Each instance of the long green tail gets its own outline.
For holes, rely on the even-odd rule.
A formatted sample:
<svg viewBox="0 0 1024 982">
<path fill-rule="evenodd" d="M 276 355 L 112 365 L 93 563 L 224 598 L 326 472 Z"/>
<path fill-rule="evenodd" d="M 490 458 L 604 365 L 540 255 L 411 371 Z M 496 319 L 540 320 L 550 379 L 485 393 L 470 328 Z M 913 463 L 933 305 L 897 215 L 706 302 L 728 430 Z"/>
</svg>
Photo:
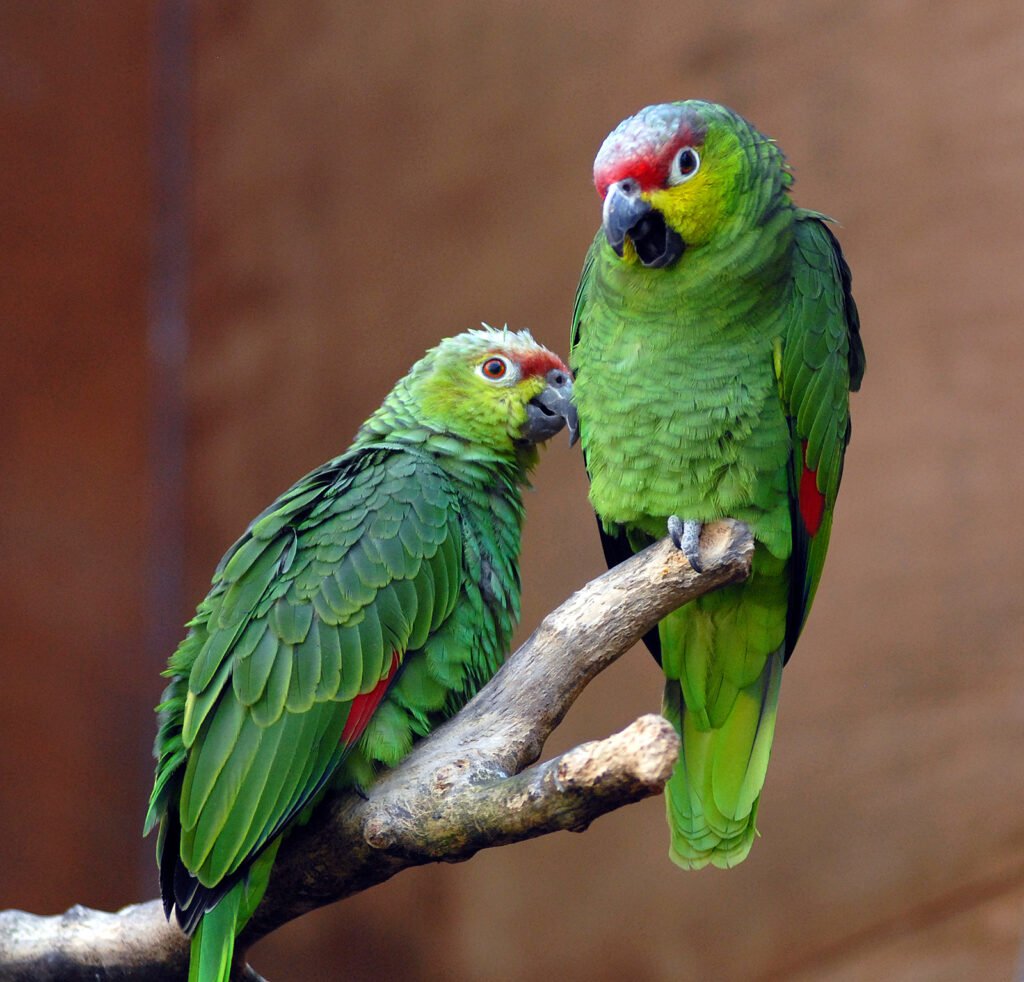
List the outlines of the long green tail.
<svg viewBox="0 0 1024 982">
<path fill-rule="evenodd" d="M 188 982 L 227 982 L 230 976 L 239 913 L 245 888 L 244 883 L 239 883 L 223 897 L 217 905 L 204 914 L 192 938 Z"/>
<path fill-rule="evenodd" d="M 665 688 L 664 713 L 682 737 L 682 752 L 665 792 L 668 822 L 671 830 L 670 859 L 682 868 L 695 869 L 711 864 L 720 868 L 733 868 L 746 857 L 757 834 L 755 824 L 759 796 L 765 779 L 776 719 L 784 652 L 781 648 L 768 658 L 761 675 L 745 688 L 741 688 L 725 719 L 718 726 L 710 725 L 685 709 L 680 682 L 669 679 Z"/>
<path fill-rule="evenodd" d="M 188 982 L 229 982 L 236 938 L 248 922 L 262 898 L 269 883 L 270 873 L 281 842 L 280 836 L 254 861 L 246 876 L 221 898 L 217 904 L 203 915 L 191 939 Z"/>
</svg>

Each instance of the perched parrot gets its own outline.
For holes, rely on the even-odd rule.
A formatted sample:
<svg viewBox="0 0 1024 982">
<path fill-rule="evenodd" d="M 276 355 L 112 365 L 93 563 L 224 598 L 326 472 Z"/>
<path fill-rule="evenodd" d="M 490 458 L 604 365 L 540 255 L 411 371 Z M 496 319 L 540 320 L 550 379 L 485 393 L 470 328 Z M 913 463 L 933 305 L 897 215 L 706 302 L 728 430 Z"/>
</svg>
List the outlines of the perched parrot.
<svg viewBox="0 0 1024 982">
<path fill-rule="evenodd" d="M 666 676 L 664 711 L 682 736 L 682 754 L 666 791 L 672 860 L 684 868 L 733 867 L 749 853 L 775 725 L 782 667 L 794 650 L 822 572 L 850 429 L 849 392 L 859 388 L 865 363 L 848 267 L 824 215 L 795 207 L 790 197 L 791 176 L 779 147 L 721 104 L 688 101 L 650 106 L 624 121 L 606 138 L 594 162 L 594 180 L 603 202 L 603 222 L 586 258 L 574 311 L 571 355 L 581 439 L 606 558 L 611 566 L 668 532 L 698 570 L 700 524 L 728 516 L 748 523 L 756 541 L 750 579 L 702 597 L 666 618 L 645 640 Z"/>
<path fill-rule="evenodd" d="M 170 659 L 155 748 L 156 776 L 146 820 L 147 833 L 159 822 L 157 851 L 164 907 L 192 937 L 189 982 L 228 979 L 235 939 L 262 897 L 281 838 L 331 788 L 366 787 L 379 765 L 394 765 L 414 742 L 460 708 L 503 662 L 519 615 L 520 591 L 518 564 L 523 507 L 520 493 L 538 456 L 537 445 L 568 425 L 571 438 L 577 430 L 571 376 L 563 362 L 525 333 L 484 328 L 444 340 L 421 359 L 359 430 L 351 448 L 301 479 L 254 520 L 221 561 L 184 640 Z"/>
</svg>

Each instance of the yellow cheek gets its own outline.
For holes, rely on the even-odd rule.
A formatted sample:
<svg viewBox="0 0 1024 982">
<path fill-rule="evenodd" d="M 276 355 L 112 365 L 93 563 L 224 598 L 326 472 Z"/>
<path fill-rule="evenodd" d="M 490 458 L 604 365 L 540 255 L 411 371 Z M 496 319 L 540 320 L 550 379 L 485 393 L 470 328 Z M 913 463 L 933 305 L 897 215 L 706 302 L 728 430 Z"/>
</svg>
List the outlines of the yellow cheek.
<svg viewBox="0 0 1024 982">
<path fill-rule="evenodd" d="M 523 406 L 542 392 L 548 384 L 544 378 L 537 376 L 533 376 L 528 379 L 521 381 L 518 385 L 520 392 L 519 398 Z"/>
<path fill-rule="evenodd" d="M 540 393 L 547 385 L 544 379 L 533 377 L 510 385 L 490 385 L 472 414 L 479 418 L 488 417 L 490 425 L 500 430 L 504 429 L 513 439 L 517 437 L 526 419 L 526 403 Z"/>
<path fill-rule="evenodd" d="M 722 216 L 724 202 L 721 187 L 708 177 L 708 171 L 702 171 L 685 183 L 674 187 L 650 192 L 646 196 L 651 205 L 661 212 L 669 226 L 677 231 L 688 245 L 698 245 L 708 241 L 713 236 Z"/>
<path fill-rule="evenodd" d="M 503 402 L 504 411 L 509 423 L 509 431 L 517 434 L 525 422 L 527 414 L 526 406 L 528 402 L 540 393 L 546 386 L 546 381 L 538 377 L 532 377 L 518 383 L 505 391 Z"/>
</svg>

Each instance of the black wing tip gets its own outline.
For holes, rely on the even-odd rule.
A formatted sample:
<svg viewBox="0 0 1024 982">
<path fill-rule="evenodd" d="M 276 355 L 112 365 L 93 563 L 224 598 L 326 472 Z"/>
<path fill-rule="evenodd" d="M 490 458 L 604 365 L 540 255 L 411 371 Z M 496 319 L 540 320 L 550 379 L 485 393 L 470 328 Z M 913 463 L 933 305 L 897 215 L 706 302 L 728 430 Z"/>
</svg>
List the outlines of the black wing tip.
<svg viewBox="0 0 1024 982">
<path fill-rule="evenodd" d="M 164 818 L 166 832 L 158 859 L 161 898 L 165 917 L 170 921 L 172 914 L 184 935 L 191 937 L 203 916 L 216 905 L 244 874 L 244 870 L 229 876 L 212 888 L 202 885 L 180 860 L 181 825 L 179 815 L 175 810 L 170 810 Z"/>
<path fill-rule="evenodd" d="M 171 899 L 175 919 L 183 933 L 189 937 L 193 935 L 203 916 L 215 907 L 236 884 L 245 871 L 228 876 L 214 887 L 204 887 L 179 861 L 178 868 L 181 874 L 181 882 L 184 888 L 181 894 Z M 164 905 L 170 919 L 168 899 L 164 897 Z M 176 886 L 179 881 L 176 877 Z"/>
<path fill-rule="evenodd" d="M 849 341 L 848 363 L 851 393 L 860 390 L 866 365 L 866 358 L 860 330 L 860 320 L 858 308 L 852 294 L 852 274 L 837 237 L 824 221 L 818 220 L 829 238 L 839 268 L 841 285 L 844 301 L 844 309 Z"/>
</svg>

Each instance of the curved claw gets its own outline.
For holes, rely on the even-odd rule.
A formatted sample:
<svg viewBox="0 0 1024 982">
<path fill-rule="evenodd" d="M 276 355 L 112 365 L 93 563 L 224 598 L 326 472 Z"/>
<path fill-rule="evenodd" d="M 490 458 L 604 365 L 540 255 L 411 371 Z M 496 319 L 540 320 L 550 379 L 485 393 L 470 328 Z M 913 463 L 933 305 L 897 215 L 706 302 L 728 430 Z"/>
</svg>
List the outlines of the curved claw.
<svg viewBox="0 0 1024 982">
<path fill-rule="evenodd" d="M 700 558 L 700 537 L 702 529 L 702 522 L 695 520 L 681 520 L 677 515 L 671 515 L 668 520 L 668 533 L 676 547 L 681 550 L 694 571 L 701 574 L 704 570 L 704 566 Z"/>
</svg>

